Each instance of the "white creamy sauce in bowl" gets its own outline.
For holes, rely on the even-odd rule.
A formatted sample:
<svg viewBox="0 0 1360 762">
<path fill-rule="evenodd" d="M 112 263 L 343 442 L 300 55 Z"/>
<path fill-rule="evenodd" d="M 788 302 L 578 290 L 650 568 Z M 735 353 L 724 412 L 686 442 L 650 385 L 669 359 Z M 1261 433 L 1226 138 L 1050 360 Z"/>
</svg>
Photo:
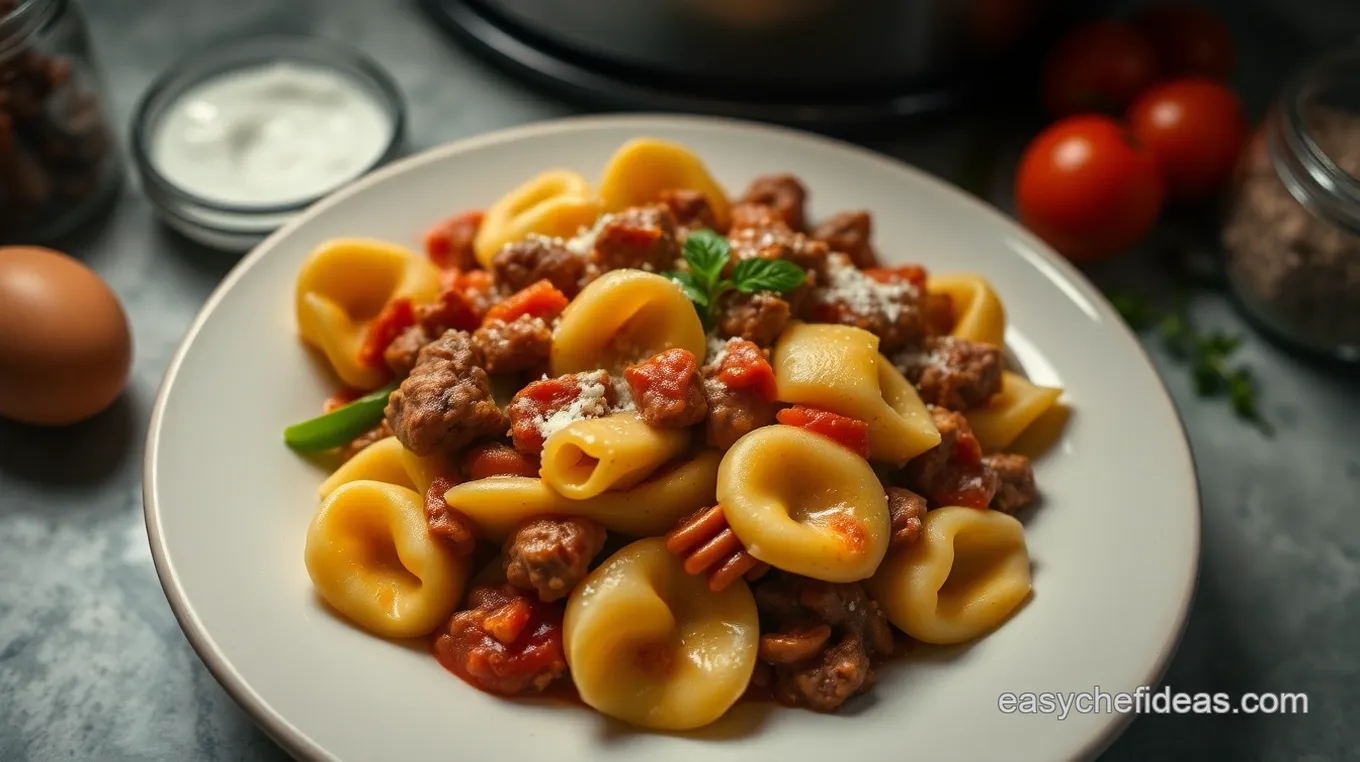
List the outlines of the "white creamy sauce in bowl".
<svg viewBox="0 0 1360 762">
<path fill-rule="evenodd" d="M 193 86 L 168 107 L 154 129 L 151 144 L 151 162 L 167 180 L 189 193 L 218 204 L 245 206 L 283 205 L 316 198 L 361 175 L 378 161 L 388 147 L 395 126 L 375 95 L 342 73 L 318 66 L 281 62 L 225 72 Z"/>
</svg>

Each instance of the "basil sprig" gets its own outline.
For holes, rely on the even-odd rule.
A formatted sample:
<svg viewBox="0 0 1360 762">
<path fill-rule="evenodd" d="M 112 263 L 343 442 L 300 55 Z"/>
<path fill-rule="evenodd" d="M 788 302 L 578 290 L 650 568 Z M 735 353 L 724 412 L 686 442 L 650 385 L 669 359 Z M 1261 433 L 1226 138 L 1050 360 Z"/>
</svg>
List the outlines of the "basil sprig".
<svg viewBox="0 0 1360 762">
<path fill-rule="evenodd" d="M 743 259 L 733 267 L 730 278 L 722 278 L 723 271 L 730 261 L 731 252 L 729 243 L 723 236 L 709 229 L 702 229 L 689 233 L 683 248 L 683 256 L 689 267 L 688 271 L 666 273 L 667 277 L 676 282 L 694 304 L 706 328 L 713 327 L 722 296 L 732 289 L 748 295 L 761 291 L 784 293 L 794 290 L 805 282 L 806 272 L 795 263 L 780 259 L 772 260 L 760 258 Z"/>
</svg>

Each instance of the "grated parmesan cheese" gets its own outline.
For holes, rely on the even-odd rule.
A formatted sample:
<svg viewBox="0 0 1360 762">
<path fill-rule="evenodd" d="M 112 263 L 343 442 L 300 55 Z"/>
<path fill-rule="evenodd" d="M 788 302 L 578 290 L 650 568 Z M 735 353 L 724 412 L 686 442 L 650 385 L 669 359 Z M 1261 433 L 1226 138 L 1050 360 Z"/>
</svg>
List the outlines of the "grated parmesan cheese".
<svg viewBox="0 0 1360 762">
<path fill-rule="evenodd" d="M 621 412 L 633 412 L 637 410 L 635 402 L 631 392 L 631 388 L 626 378 L 620 374 L 611 377 L 616 396 L 616 403 L 614 407 L 614 411 Z"/>
<path fill-rule="evenodd" d="M 916 289 L 911 283 L 881 283 L 866 275 L 859 268 L 855 267 L 845 255 L 837 253 L 828 258 L 828 281 L 819 298 L 825 302 L 839 302 L 856 315 L 865 316 L 881 314 L 890 322 L 895 322 L 899 319 L 904 298 L 917 296 Z"/>
<path fill-rule="evenodd" d="M 715 365 L 721 362 L 725 356 L 729 347 L 732 343 L 740 340 L 740 337 L 724 338 L 711 334 L 707 338 L 707 349 L 705 365 Z"/>
<path fill-rule="evenodd" d="M 573 253 L 580 255 L 590 255 L 594 250 L 595 241 L 602 228 L 614 219 L 613 214 L 606 214 L 599 217 L 591 228 L 582 227 L 574 237 L 565 241 L 561 245 Z"/>
<path fill-rule="evenodd" d="M 569 405 L 545 417 L 541 416 L 533 420 L 533 425 L 539 430 L 544 440 L 575 422 L 589 418 L 603 416 L 610 411 L 606 400 L 605 371 L 594 371 L 575 374 L 579 387 L 579 394 Z"/>
</svg>

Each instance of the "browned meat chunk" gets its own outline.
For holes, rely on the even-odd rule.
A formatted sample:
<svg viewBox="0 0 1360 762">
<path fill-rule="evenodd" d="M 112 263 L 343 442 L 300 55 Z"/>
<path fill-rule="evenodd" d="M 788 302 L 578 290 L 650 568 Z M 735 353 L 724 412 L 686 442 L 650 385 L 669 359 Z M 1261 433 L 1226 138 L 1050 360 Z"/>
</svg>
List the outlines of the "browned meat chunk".
<svg viewBox="0 0 1360 762">
<path fill-rule="evenodd" d="M 811 322 L 842 324 L 864 329 L 880 337 L 880 352 L 890 356 L 908 346 L 917 346 L 926 337 L 928 330 L 923 309 L 920 290 L 910 281 L 889 273 L 880 280 L 854 266 L 844 254 L 834 253 L 828 256 L 824 275 L 801 310 L 802 316 Z"/>
<path fill-rule="evenodd" d="M 890 549 L 897 550 L 908 547 L 918 539 L 922 530 L 922 519 L 927 509 L 927 502 L 925 498 L 904 488 L 889 486 L 886 490 L 891 521 Z"/>
<path fill-rule="evenodd" d="M 580 517 L 558 518 L 543 517 L 529 520 L 516 529 L 503 546 L 502 563 L 509 583 L 522 589 L 536 591 L 540 600 L 550 602 L 566 597 L 588 573 L 590 561 L 602 550 L 606 537 L 606 530 L 596 522 Z"/>
<path fill-rule="evenodd" d="M 681 348 L 674 348 L 657 354 L 642 363 L 628 367 L 624 371 L 632 397 L 640 415 L 648 425 L 659 428 L 691 426 L 703 420 L 709 408 L 702 389 L 697 360 L 693 353 Z"/>
<path fill-rule="evenodd" d="M 772 228 L 734 227 L 729 239 L 731 244 L 733 264 L 748 258 L 783 259 L 793 262 L 814 275 L 817 280 L 824 280 L 826 276 L 827 258 L 830 252 L 827 245 L 799 233 L 790 232 L 781 223 Z"/>
<path fill-rule="evenodd" d="M 998 487 L 989 507 L 1004 513 L 1012 514 L 1033 502 L 1039 496 L 1030 459 L 1022 455 L 1006 453 L 989 454 L 983 458 L 984 468 L 996 475 Z"/>
<path fill-rule="evenodd" d="M 496 405 L 491 394 L 488 375 L 481 365 L 481 355 L 467 333 L 451 330 L 422 349 L 410 375 L 390 397 L 385 410 L 386 419 L 394 434 L 406 448 L 418 455 L 428 455 L 440 451 L 451 453 L 478 438 L 504 435 L 508 424 L 507 418 Z"/>
<path fill-rule="evenodd" d="M 456 483 L 447 477 L 441 476 L 433 479 L 425 495 L 425 509 L 427 529 L 430 534 L 440 538 L 452 548 L 457 555 L 469 557 L 475 553 L 478 536 L 476 525 L 465 515 L 449 506 L 443 497 Z"/>
<path fill-rule="evenodd" d="M 997 477 L 995 473 L 983 467 L 981 447 L 963 414 L 931 405 L 929 409 L 934 424 L 941 435 L 940 444 L 910 461 L 901 473 L 906 486 L 936 506 L 960 505 L 986 509 L 997 489 Z"/>
<path fill-rule="evenodd" d="M 733 389 L 712 373 L 712 365 L 703 370 L 703 389 L 708 408 L 706 423 L 706 441 L 709 447 L 725 450 L 747 433 L 755 429 L 775 422 L 775 403 L 764 398 L 755 390 L 750 388 Z"/>
<path fill-rule="evenodd" d="M 617 400 L 617 395 L 608 372 L 600 370 L 531 382 L 517 393 L 508 406 L 511 436 L 515 449 L 529 456 L 538 456 L 541 452 L 546 438 L 574 420 L 602 417 L 610 413 Z"/>
<path fill-rule="evenodd" d="M 672 270 L 680 254 L 675 232 L 675 218 L 667 207 L 658 204 L 627 209 L 613 215 L 599 230 L 594 243 L 594 259 L 602 272 L 620 269 L 639 269 L 654 272 Z"/>
<path fill-rule="evenodd" d="M 569 250 L 549 239 L 538 237 L 531 237 L 523 241 L 506 244 L 492 259 L 492 268 L 496 282 L 504 293 L 514 293 L 545 279 L 570 299 L 575 297 L 588 280 L 587 258 Z"/>
<path fill-rule="evenodd" d="M 407 328 L 392 341 L 384 352 L 384 360 L 386 364 L 398 377 L 407 375 L 415 365 L 420 351 L 432 339 L 423 327 L 418 324 Z"/>
<path fill-rule="evenodd" d="M 730 233 L 733 237 L 740 232 L 753 232 L 760 233 L 776 230 L 791 233 L 782 216 L 772 207 L 762 204 L 744 202 L 733 205 L 730 211 L 731 220 Z"/>
<path fill-rule="evenodd" d="M 740 200 L 744 203 L 762 205 L 773 209 L 790 230 L 802 232 L 805 228 L 805 203 L 807 196 L 806 190 L 798 178 L 790 174 L 773 174 L 755 178 Z"/>
<path fill-rule="evenodd" d="M 720 335 L 724 337 L 736 337 L 748 340 L 763 348 L 773 344 L 789 320 L 791 311 L 789 303 L 772 292 L 763 291 L 752 294 L 745 294 L 738 291 L 731 291 L 723 297 L 717 325 Z"/>
<path fill-rule="evenodd" d="M 759 657 L 773 666 L 775 697 L 787 705 L 805 705 L 817 711 L 833 711 L 851 697 L 869 689 L 875 681 L 870 662 L 873 656 L 890 654 L 894 646 L 893 632 L 877 603 L 868 597 L 860 583 L 834 584 L 781 572 L 755 587 L 755 596 L 765 632 L 760 641 Z"/>
<path fill-rule="evenodd" d="M 661 191 L 660 200 L 671 212 L 676 222 L 676 238 L 682 243 L 690 231 L 708 229 L 721 232 L 712 208 L 707 198 L 701 193 L 692 190 L 677 189 Z"/>
<path fill-rule="evenodd" d="M 927 403 L 955 410 L 965 410 L 986 405 L 993 395 L 1000 391 L 1003 366 L 1001 350 L 997 346 L 949 336 L 937 336 L 926 339 L 923 351 L 906 353 L 896 359 L 905 377 L 915 385 L 922 400 Z"/>
<path fill-rule="evenodd" d="M 878 259 L 872 244 L 872 216 L 866 211 L 846 211 L 838 214 L 816 226 L 810 235 L 814 238 L 827 243 L 831 250 L 847 254 L 856 267 L 863 269 L 879 267 Z"/>
<path fill-rule="evenodd" d="M 484 368 L 490 373 L 510 373 L 538 367 L 548 360 L 551 348 L 552 332 L 541 318 L 528 315 L 523 315 L 512 321 L 490 320 L 474 332 L 473 341 L 484 357 Z"/>
</svg>

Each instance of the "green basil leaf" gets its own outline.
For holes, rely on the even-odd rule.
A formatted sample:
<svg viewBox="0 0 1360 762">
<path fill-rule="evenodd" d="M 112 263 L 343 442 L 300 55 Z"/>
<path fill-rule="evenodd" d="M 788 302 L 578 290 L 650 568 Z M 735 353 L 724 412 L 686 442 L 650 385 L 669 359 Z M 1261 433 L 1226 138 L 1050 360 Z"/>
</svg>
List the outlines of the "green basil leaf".
<svg viewBox="0 0 1360 762">
<path fill-rule="evenodd" d="M 743 293 L 750 294 L 759 291 L 772 291 L 778 293 L 783 293 L 796 289 L 806 281 L 806 272 L 799 266 L 786 260 L 770 260 L 759 258 L 751 258 L 739 262 L 733 271 L 732 280 L 734 286 Z"/>
<path fill-rule="evenodd" d="M 709 292 L 694 272 L 669 272 L 664 275 L 679 285 L 689 299 L 699 308 L 707 308 L 709 304 Z"/>
<path fill-rule="evenodd" d="M 730 253 L 730 245 L 724 237 L 710 229 L 701 229 L 688 234 L 683 249 L 683 257 L 704 286 L 703 291 L 709 291 L 716 282 L 729 261 Z"/>
</svg>

